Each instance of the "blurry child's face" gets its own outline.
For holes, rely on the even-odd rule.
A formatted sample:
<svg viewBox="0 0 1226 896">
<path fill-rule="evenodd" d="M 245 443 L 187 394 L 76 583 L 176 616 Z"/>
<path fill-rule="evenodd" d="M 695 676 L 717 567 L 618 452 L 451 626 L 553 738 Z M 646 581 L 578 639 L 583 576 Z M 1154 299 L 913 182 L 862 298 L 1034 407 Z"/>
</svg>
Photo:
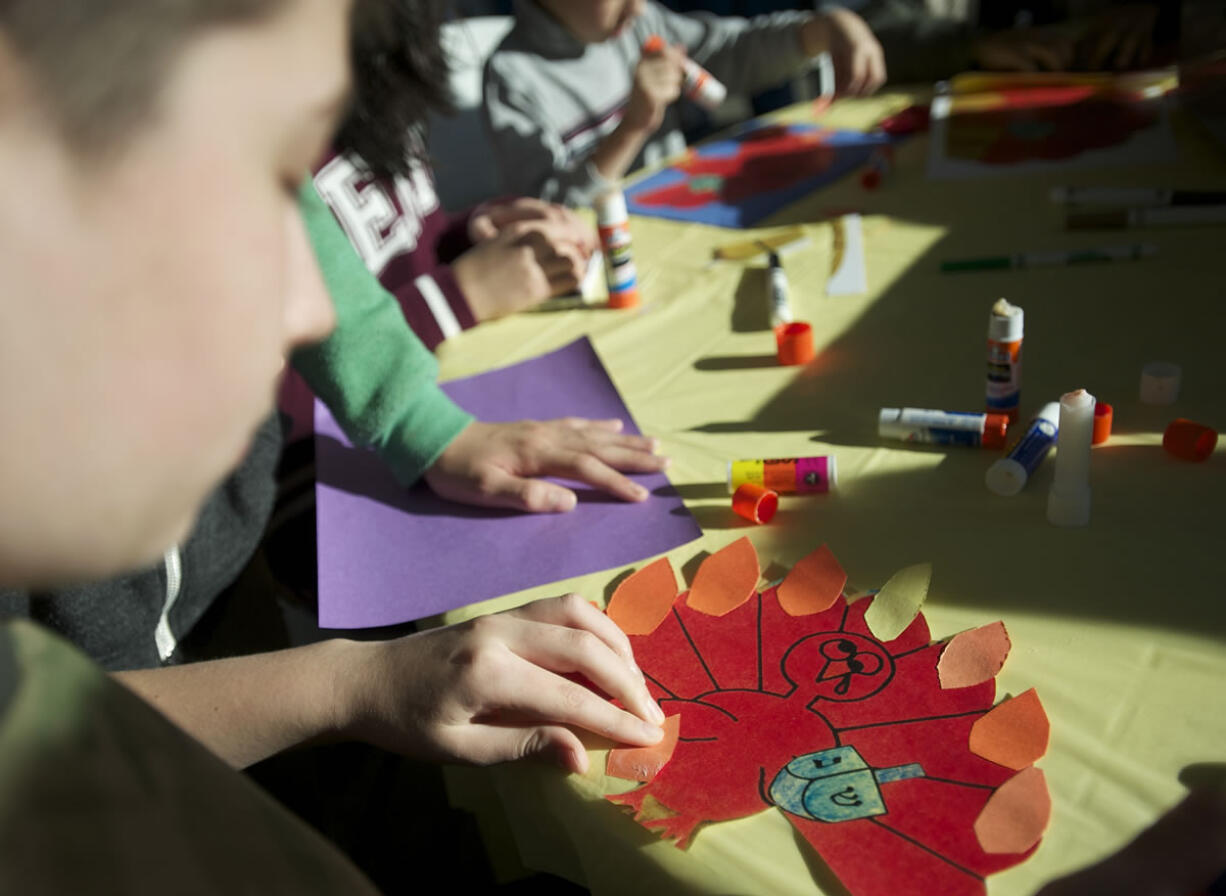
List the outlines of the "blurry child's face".
<svg viewBox="0 0 1226 896">
<path fill-rule="evenodd" d="M 600 43 L 621 32 L 630 22 L 642 12 L 644 0 L 538 0 L 575 38 L 586 44 Z"/>
<path fill-rule="evenodd" d="M 67 152 L 11 58 L 0 58 L 9 85 L 0 96 L 0 540 L 0 583 L 25 585 L 107 575 L 154 559 L 186 534 L 204 497 L 241 458 L 258 423 L 268 413 L 285 354 L 295 343 L 322 338 L 333 323 L 332 311 L 296 212 L 295 189 L 330 137 L 347 87 L 348 2 L 293 0 L 283 12 L 260 24 L 217 28 L 191 38 L 173 68 L 152 120 L 137 129 L 115 159 L 85 164 Z"/>
</svg>

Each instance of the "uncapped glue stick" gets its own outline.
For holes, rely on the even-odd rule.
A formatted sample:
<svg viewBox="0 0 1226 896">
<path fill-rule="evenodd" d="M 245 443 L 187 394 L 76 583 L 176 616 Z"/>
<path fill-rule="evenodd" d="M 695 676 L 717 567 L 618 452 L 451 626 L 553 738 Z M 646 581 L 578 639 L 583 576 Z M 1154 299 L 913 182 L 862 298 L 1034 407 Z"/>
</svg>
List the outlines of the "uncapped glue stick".
<svg viewBox="0 0 1226 896">
<path fill-rule="evenodd" d="M 1083 388 L 1062 395 L 1060 402 L 1058 447 L 1056 457 L 1054 479 L 1049 495 L 1047 513 L 1048 521 L 1057 526 L 1085 526 L 1090 521 L 1091 491 L 1089 483 L 1089 469 L 1095 398 Z"/>
</svg>

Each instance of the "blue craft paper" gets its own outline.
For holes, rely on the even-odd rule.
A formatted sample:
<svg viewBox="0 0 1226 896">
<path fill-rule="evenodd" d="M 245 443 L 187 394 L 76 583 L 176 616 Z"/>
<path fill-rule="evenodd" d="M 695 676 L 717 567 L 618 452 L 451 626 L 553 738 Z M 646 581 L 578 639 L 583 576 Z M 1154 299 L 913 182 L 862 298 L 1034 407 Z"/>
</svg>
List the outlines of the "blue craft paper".
<svg viewBox="0 0 1226 896">
<path fill-rule="evenodd" d="M 465 506 L 442 500 L 423 486 L 404 490 L 373 452 L 352 448 L 325 407 L 316 402 L 316 429 L 319 621 L 322 628 L 367 628 L 403 623 L 534 586 L 637 562 L 698 538 L 702 532 L 663 473 L 632 477 L 652 493 L 643 504 L 625 503 L 585 486 L 575 486 L 580 503 L 566 514 L 529 514 Z M 447 395 L 482 421 L 497 422 L 574 416 L 623 419 L 626 432 L 640 432 L 589 341 L 584 337 L 556 351 L 518 364 L 442 385 Z"/>
<path fill-rule="evenodd" d="M 647 205 L 637 200 L 642 194 L 688 179 L 691 175 L 674 165 L 663 169 L 626 188 L 627 208 L 631 214 L 734 228 L 750 227 L 789 204 L 865 165 L 876 148 L 896 141 L 885 133 L 825 129 L 805 124 L 792 124 L 786 129 L 792 133 L 824 133 L 828 136 L 824 147 L 836 149 L 835 157 L 830 167 L 821 173 L 806 177 L 783 189 L 760 192 L 735 202 L 720 199 L 698 207 Z M 741 144 L 756 131 L 768 126 L 759 121 L 748 122 L 731 137 L 704 144 L 693 151 L 697 156 L 708 159 L 735 156 Z"/>
</svg>

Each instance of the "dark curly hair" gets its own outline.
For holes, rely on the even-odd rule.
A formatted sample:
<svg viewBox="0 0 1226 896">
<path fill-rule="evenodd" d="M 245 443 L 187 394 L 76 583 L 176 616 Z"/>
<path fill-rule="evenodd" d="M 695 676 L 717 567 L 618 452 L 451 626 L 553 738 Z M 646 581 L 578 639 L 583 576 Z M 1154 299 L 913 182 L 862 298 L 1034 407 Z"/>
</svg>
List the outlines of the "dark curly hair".
<svg viewBox="0 0 1226 896">
<path fill-rule="evenodd" d="M 441 27 L 451 5 L 441 0 L 358 0 L 352 12 L 351 57 L 354 80 L 353 98 L 336 138 L 337 149 L 357 155 L 374 175 L 382 177 L 406 173 L 412 161 L 425 157 L 425 128 L 430 111 L 448 114 L 455 110 L 449 86 L 449 66 L 441 42 Z"/>
</svg>

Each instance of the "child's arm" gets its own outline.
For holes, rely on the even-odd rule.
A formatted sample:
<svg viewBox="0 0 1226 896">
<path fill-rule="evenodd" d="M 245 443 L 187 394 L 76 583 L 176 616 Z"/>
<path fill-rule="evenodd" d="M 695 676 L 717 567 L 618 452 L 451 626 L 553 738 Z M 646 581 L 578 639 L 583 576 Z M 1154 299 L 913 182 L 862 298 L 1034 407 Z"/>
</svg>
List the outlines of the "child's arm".
<svg viewBox="0 0 1226 896">
<path fill-rule="evenodd" d="M 353 443 L 376 449 L 404 484 L 414 482 L 473 419 L 449 400 L 436 385 L 437 363 L 429 351 L 413 335 L 400 308 L 369 273 L 309 180 L 299 195 L 302 213 L 337 314 L 336 330 L 324 342 L 295 351 L 291 361 L 319 397 L 333 412 Z"/>
<path fill-rule="evenodd" d="M 655 11 L 662 17 L 659 28 L 669 41 L 682 44 L 690 57 L 709 70 L 733 92 L 750 94 L 783 83 L 809 68 L 812 58 L 823 52 L 830 52 L 835 66 L 837 91 L 846 94 L 872 93 L 885 79 L 885 64 L 880 45 L 860 16 L 839 7 L 830 7 L 817 13 L 775 13 L 747 19 L 704 15 L 684 16 L 662 10 Z"/>
<path fill-rule="evenodd" d="M 572 728 L 587 730 L 619 742 L 646 745 L 658 742 L 663 718 L 633 660 L 629 641 L 611 620 L 577 595 L 530 603 L 523 608 L 390 641 L 361 642 L 334 640 L 285 651 L 115 674 L 118 679 L 229 764 L 241 768 L 303 743 L 354 739 L 416 757 L 483 765 L 530 756 L 549 758 L 569 771 L 582 772 L 587 769 L 587 753 Z M 564 676 L 577 672 L 633 711 L 624 711 Z"/>
<path fill-rule="evenodd" d="M 409 329 L 398 305 L 366 269 L 325 204 L 309 183 L 300 196 L 304 218 L 338 314 L 337 328 L 324 343 L 295 352 L 293 362 L 354 443 L 375 448 L 403 484 L 411 484 L 428 471 L 427 481 L 443 496 L 463 503 L 512 507 L 529 511 L 564 510 L 574 505 L 575 495 L 562 486 L 535 480 L 537 476 L 558 475 L 588 483 L 626 500 L 644 500 L 644 490 L 617 471 L 656 472 L 667 466 L 667 459 L 655 455 L 653 439 L 620 434 L 612 422 L 575 419 L 481 425 L 451 402 L 435 383 L 436 361 Z"/>
</svg>

